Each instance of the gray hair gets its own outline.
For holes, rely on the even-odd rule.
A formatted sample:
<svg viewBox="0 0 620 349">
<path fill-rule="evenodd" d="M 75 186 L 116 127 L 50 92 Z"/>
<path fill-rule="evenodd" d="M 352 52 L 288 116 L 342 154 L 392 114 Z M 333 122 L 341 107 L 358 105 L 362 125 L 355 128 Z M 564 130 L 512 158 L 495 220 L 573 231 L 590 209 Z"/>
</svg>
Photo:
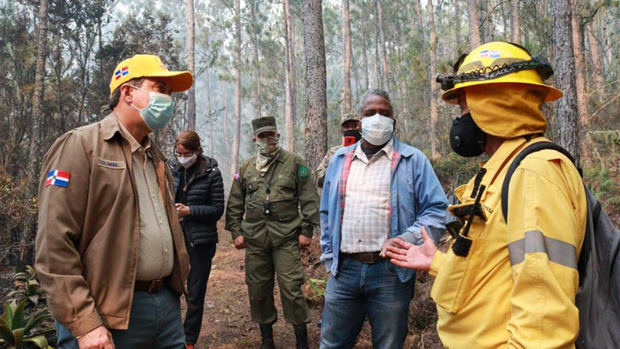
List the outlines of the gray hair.
<svg viewBox="0 0 620 349">
<path fill-rule="evenodd" d="M 359 105 L 359 113 L 361 114 L 363 108 L 365 104 L 370 97 L 376 96 L 384 98 L 391 106 L 391 101 L 389 95 L 385 90 L 379 89 L 372 89 L 365 93 L 362 98 Z"/>
</svg>

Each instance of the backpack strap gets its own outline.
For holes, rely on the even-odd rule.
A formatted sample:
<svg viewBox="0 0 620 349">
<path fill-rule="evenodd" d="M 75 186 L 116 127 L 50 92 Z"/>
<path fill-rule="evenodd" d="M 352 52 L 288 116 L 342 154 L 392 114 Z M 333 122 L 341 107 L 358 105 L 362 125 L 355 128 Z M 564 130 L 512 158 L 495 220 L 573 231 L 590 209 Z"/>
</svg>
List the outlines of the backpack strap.
<svg viewBox="0 0 620 349">
<path fill-rule="evenodd" d="M 518 153 L 508 169 L 502 185 L 501 198 L 502 212 L 506 223 L 508 223 L 508 196 L 510 180 L 514 172 L 520 164 L 523 159 L 531 153 L 546 149 L 550 149 L 555 150 L 563 154 L 567 157 L 575 164 L 574 158 L 572 156 L 569 152 L 560 146 L 552 142 L 543 141 L 531 144 Z M 577 169 L 582 177 L 582 171 L 578 166 Z"/>
</svg>

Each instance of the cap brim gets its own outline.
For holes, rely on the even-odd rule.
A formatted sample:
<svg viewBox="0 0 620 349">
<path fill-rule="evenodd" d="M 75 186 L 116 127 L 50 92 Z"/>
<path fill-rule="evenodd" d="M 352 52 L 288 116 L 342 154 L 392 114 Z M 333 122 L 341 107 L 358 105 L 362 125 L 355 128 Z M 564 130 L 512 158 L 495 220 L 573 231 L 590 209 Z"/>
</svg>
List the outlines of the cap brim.
<svg viewBox="0 0 620 349">
<path fill-rule="evenodd" d="M 160 71 L 162 72 L 151 73 L 142 77 L 155 78 L 163 78 L 169 83 L 172 92 L 179 92 L 187 90 L 192 87 L 193 81 L 193 77 L 191 73 L 187 71 Z"/>
<path fill-rule="evenodd" d="M 267 132 L 271 132 L 278 133 L 277 128 L 272 126 L 265 126 L 267 127 L 262 127 L 253 132 L 255 136 L 259 136 L 262 133 Z"/>
<path fill-rule="evenodd" d="M 525 82 L 513 81 L 499 82 L 491 80 L 487 81 L 477 81 L 469 83 L 464 83 L 457 88 L 453 88 L 442 93 L 441 97 L 444 102 L 455 105 L 458 104 L 458 94 L 465 88 L 469 86 L 481 85 L 490 84 L 522 84 L 527 85 L 538 86 L 544 88 L 547 92 L 544 102 L 548 102 L 556 100 L 562 97 L 563 93 L 559 90 L 551 86 L 540 83 Z"/>
<path fill-rule="evenodd" d="M 341 121 L 341 125 L 342 125 L 347 122 L 350 121 L 359 121 L 359 118 L 347 118 L 349 119 L 345 119 Z"/>
</svg>

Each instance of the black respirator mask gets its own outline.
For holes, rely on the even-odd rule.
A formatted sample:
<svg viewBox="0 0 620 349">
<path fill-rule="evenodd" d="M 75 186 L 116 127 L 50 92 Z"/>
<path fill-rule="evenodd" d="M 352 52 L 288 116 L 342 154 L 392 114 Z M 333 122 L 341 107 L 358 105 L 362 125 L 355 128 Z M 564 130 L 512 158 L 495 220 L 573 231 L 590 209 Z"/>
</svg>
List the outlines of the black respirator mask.
<svg viewBox="0 0 620 349">
<path fill-rule="evenodd" d="M 357 142 L 361 139 L 361 135 L 360 131 L 356 129 L 351 129 L 353 130 L 345 130 L 343 133 L 344 142 L 344 146 L 348 146 L 353 144 Z"/>
<path fill-rule="evenodd" d="M 458 118 L 453 121 L 450 132 L 450 143 L 452 150 L 462 157 L 473 157 L 481 155 L 484 151 L 486 144 L 486 135 L 475 123 L 470 113 L 468 113 Z"/>
</svg>

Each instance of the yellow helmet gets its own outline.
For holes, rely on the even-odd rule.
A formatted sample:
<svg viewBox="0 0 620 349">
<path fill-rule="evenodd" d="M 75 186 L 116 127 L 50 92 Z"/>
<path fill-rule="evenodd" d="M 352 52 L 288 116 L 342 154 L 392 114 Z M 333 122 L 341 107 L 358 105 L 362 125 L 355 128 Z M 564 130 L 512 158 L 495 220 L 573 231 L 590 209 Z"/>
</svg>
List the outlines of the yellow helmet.
<svg viewBox="0 0 620 349">
<path fill-rule="evenodd" d="M 457 92 L 466 87 L 487 84 L 512 83 L 538 86 L 547 92 L 545 103 L 562 97 L 562 92 L 554 87 L 544 84 L 543 81 L 553 75 L 553 69 L 546 59 L 540 54 L 532 58 L 526 49 L 518 45 L 505 42 L 491 42 L 479 46 L 467 55 L 461 56 L 455 65 L 455 73 L 451 75 L 438 75 L 436 81 L 441 83 L 441 88 L 445 91 L 441 96 L 444 101 L 451 104 L 457 104 Z"/>
</svg>

